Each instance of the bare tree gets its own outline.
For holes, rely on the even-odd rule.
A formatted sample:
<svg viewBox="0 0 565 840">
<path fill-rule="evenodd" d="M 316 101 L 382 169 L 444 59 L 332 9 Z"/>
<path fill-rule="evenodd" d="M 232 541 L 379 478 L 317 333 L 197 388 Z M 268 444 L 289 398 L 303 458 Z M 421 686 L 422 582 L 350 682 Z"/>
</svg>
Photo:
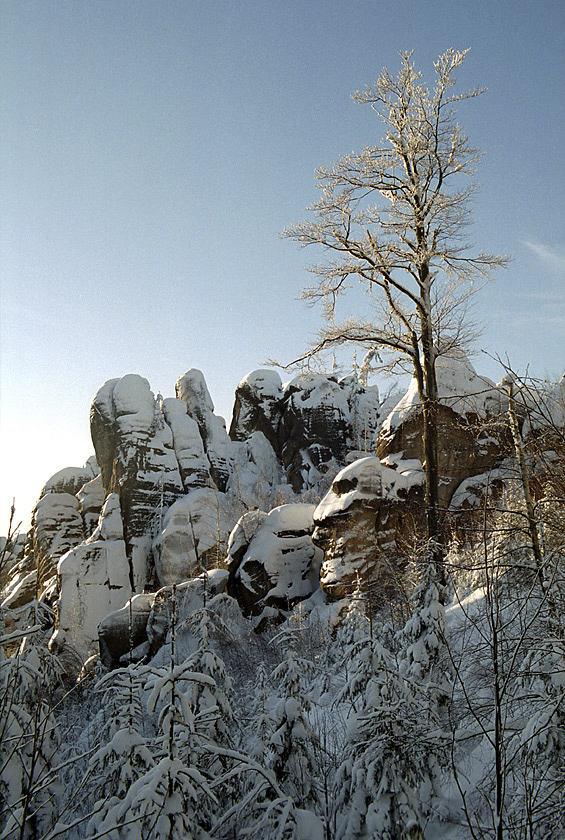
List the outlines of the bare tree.
<svg viewBox="0 0 565 840">
<path fill-rule="evenodd" d="M 305 300 L 324 302 L 327 325 L 320 333 L 318 342 L 296 362 L 308 359 L 327 349 L 352 341 L 388 354 L 389 366 L 407 359 L 416 377 L 423 414 L 423 439 L 425 458 L 427 524 L 431 558 L 441 579 L 443 551 L 438 492 L 438 448 L 437 431 L 438 391 L 435 366 L 438 356 L 461 346 L 465 331 L 464 310 L 474 280 L 488 278 L 493 268 L 506 263 L 507 258 L 481 252 L 471 254 L 463 233 L 470 217 L 469 203 L 476 186 L 466 178 L 472 176 L 481 154 L 471 146 L 455 119 L 455 104 L 480 95 L 480 88 L 454 94 L 455 74 L 467 54 L 450 49 L 434 63 L 435 83 L 431 91 L 422 81 L 422 74 L 414 69 L 411 52 L 401 54 L 401 68 L 395 79 L 385 67 L 375 84 L 353 94 L 354 101 L 371 106 L 386 128 L 384 142 L 341 157 L 332 167 L 316 171 L 321 197 L 310 208 L 315 218 L 286 229 L 282 234 L 304 245 L 319 244 L 331 253 L 330 259 L 311 268 L 318 281 L 302 293 Z M 357 278 L 371 294 L 379 318 L 371 320 L 348 319 L 339 325 L 335 322 L 337 297 L 347 290 L 351 278 Z"/>
</svg>

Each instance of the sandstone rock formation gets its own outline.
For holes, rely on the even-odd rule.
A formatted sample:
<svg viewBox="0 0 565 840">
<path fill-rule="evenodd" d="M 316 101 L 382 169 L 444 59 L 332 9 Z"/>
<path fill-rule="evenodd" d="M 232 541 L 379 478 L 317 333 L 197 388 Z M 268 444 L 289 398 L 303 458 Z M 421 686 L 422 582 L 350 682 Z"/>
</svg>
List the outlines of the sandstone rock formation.
<svg viewBox="0 0 565 840">
<path fill-rule="evenodd" d="M 124 537 L 128 556 L 132 559 L 136 591 L 141 591 L 148 577 L 147 563 L 151 545 L 155 517 L 162 515 L 171 504 L 183 494 L 184 490 L 174 449 L 172 431 L 165 421 L 161 407 L 157 404 L 146 379 L 132 374 L 106 383 L 95 396 L 91 410 L 91 431 L 93 443 L 101 471 L 105 494 L 114 493 L 118 494 L 124 527 Z"/>
<path fill-rule="evenodd" d="M 155 598 L 155 593 L 143 593 L 134 596 L 121 608 L 104 616 L 98 626 L 98 637 L 100 652 L 100 660 L 106 668 L 111 669 L 119 666 L 123 658 L 127 661 L 137 661 L 149 652 L 149 642 L 147 632 L 147 626 Z"/>
<path fill-rule="evenodd" d="M 424 476 L 419 461 L 399 462 L 397 469 L 386 467 L 375 457 L 365 457 L 354 462 L 338 473 L 330 490 L 314 511 L 313 518 L 315 526 L 313 541 L 324 550 L 324 559 L 321 569 L 320 586 L 333 600 L 348 596 L 360 585 L 367 591 L 377 591 L 382 601 L 398 586 L 398 577 L 405 565 L 401 540 L 423 526 L 421 505 Z"/>
<path fill-rule="evenodd" d="M 504 412 L 504 401 L 499 390 L 490 379 L 478 376 L 466 357 L 459 355 L 455 357 L 440 357 L 437 362 L 437 373 L 440 404 L 438 418 L 440 493 L 440 506 L 444 512 L 448 509 L 452 495 L 461 482 L 473 475 L 481 474 L 504 458 L 510 450 L 508 426 Z M 423 460 L 422 413 L 414 378 L 405 395 L 385 420 L 378 437 L 376 453 L 381 460 L 392 466 L 400 460 L 415 459 Z"/>
<path fill-rule="evenodd" d="M 99 518 L 105 499 L 105 494 L 100 471 L 98 467 L 98 475 L 83 485 L 75 494 L 79 502 L 79 508 L 83 521 L 85 534 L 88 538 L 97 525 Z"/>
<path fill-rule="evenodd" d="M 198 575 L 210 568 L 215 568 L 224 556 L 230 530 L 229 505 L 224 494 L 212 488 L 198 488 L 175 502 L 169 509 L 164 518 L 162 528 L 154 540 L 152 549 L 156 574 L 161 586 L 169 586 L 180 583 Z"/>
<path fill-rule="evenodd" d="M 81 666 L 90 655 L 97 652 L 98 625 L 106 615 L 121 608 L 132 597 L 132 569 L 127 557 L 118 498 L 116 494 L 110 494 L 102 510 L 98 527 L 90 538 L 69 551 L 60 559 L 57 569 L 59 592 L 57 628 L 50 641 L 50 648 L 56 652 L 76 658 L 76 662 Z"/>
<path fill-rule="evenodd" d="M 240 519 L 230 537 L 228 548 L 228 564 L 230 579 L 228 591 L 236 598 L 246 613 L 258 616 L 266 607 L 286 612 L 299 601 L 309 597 L 318 587 L 322 553 L 312 542 L 314 505 L 289 504 L 275 508 L 267 514 L 257 511 L 246 514 Z"/>
<path fill-rule="evenodd" d="M 43 592 L 47 584 L 55 575 L 59 559 L 70 549 L 82 542 L 84 538 L 84 525 L 79 510 L 79 500 L 73 495 L 66 492 L 49 492 L 39 499 L 34 510 L 32 521 L 33 547 L 36 562 L 38 594 Z"/>
<path fill-rule="evenodd" d="M 268 440 L 281 463 L 286 481 L 296 493 L 318 487 L 328 474 L 332 477 L 343 463 L 349 451 L 371 452 L 374 447 L 379 414 L 378 389 L 374 386 L 363 386 L 356 377 L 350 376 L 339 379 L 328 375 L 299 375 L 283 386 L 276 372 L 259 370 L 245 377 L 238 385 L 230 434 L 234 440 L 245 440 L 254 432 L 260 431 Z"/>
<path fill-rule="evenodd" d="M 65 493 L 76 496 L 83 486 L 99 475 L 100 469 L 95 457 L 91 456 L 86 462 L 83 467 L 68 467 L 61 470 L 51 476 L 44 486 L 40 494 L 41 497 L 49 493 Z"/>
<path fill-rule="evenodd" d="M 202 372 L 192 369 L 179 377 L 173 398 L 155 398 L 146 379 L 134 374 L 106 382 L 95 396 L 91 411 L 91 430 L 97 461 L 60 471 L 46 483 L 36 509 L 25 555 L 10 570 L 10 587 L 3 592 L 21 603 L 35 593 L 59 602 L 54 647 L 76 647 L 84 657 L 96 647 L 98 622 L 114 611 L 117 641 L 113 651 L 105 633 L 114 620 L 103 626 L 100 638 L 109 662 L 124 655 L 124 604 L 145 589 L 179 586 L 222 563 L 227 545 L 230 592 L 249 616 L 279 618 L 294 604 L 317 590 L 320 567 L 322 588 L 329 597 L 338 598 L 357 587 L 358 578 L 379 587 L 386 598 L 412 542 L 425 532 L 422 456 L 422 416 L 414 381 L 383 423 L 388 404 L 379 405 L 378 390 L 360 382 L 358 376 L 304 375 L 283 384 L 275 371 L 257 370 L 244 377 L 238 386 L 229 437 L 222 419 L 217 417 Z M 508 430 L 504 389 L 477 375 L 465 356 L 439 359 L 441 504 L 461 526 L 487 492 L 500 492 L 507 482 Z M 559 390 L 544 401 L 524 403 L 529 456 L 537 478 L 551 473 L 560 431 L 549 450 L 543 421 L 539 427 L 532 411 L 536 406 L 562 423 L 563 382 Z M 135 637 L 145 644 L 143 620 L 137 616 Z M 52 582 L 58 564 L 58 589 Z"/>
<path fill-rule="evenodd" d="M 279 438 L 278 434 L 281 416 L 283 411 L 283 392 L 281 378 L 275 371 L 267 370 L 256 370 L 244 377 L 237 386 L 230 432 L 231 440 L 240 441 L 246 439 L 255 432 L 261 432 L 275 450 L 279 449 Z"/>
<path fill-rule="evenodd" d="M 204 378 L 200 370 L 192 369 L 181 376 L 177 382 L 175 387 L 177 398 L 186 404 L 188 413 L 197 423 L 210 466 L 211 475 L 220 493 L 225 491 L 230 474 L 231 442 L 221 419 L 214 414 L 214 407 Z"/>
</svg>

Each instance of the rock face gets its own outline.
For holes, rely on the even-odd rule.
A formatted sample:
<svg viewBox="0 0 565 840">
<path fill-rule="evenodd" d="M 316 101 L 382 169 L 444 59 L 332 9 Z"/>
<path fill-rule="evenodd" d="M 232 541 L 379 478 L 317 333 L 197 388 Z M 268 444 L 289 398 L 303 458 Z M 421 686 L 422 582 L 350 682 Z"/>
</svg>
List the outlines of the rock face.
<svg viewBox="0 0 565 840">
<path fill-rule="evenodd" d="M 379 413 L 378 389 L 373 386 L 362 386 L 354 375 L 340 379 L 326 375 L 298 376 L 283 387 L 277 373 L 259 370 L 248 375 L 238 385 L 230 434 L 234 440 L 246 440 L 253 432 L 261 432 L 269 442 L 281 464 L 286 482 L 297 493 L 319 487 L 327 475 L 338 470 L 350 450 L 371 452 L 375 444 Z"/>
<path fill-rule="evenodd" d="M 230 428 L 230 436 L 233 440 L 240 441 L 245 440 L 256 432 L 261 432 L 275 450 L 279 449 L 279 438 L 278 434 L 281 416 L 283 411 L 283 392 L 281 379 L 275 371 L 267 370 L 256 370 L 242 379 L 236 390 L 232 420 Z"/>
<path fill-rule="evenodd" d="M 414 504 L 417 499 L 421 500 L 424 478 L 420 463 L 416 461 L 400 463 L 396 470 L 385 467 L 377 457 L 368 457 L 358 460 L 341 471 L 336 477 L 330 490 L 314 511 L 313 518 L 315 526 L 313 541 L 325 551 L 320 578 L 321 588 L 334 600 L 350 595 L 360 583 L 366 591 L 377 590 L 382 598 L 386 598 L 397 586 L 399 574 L 403 568 L 402 552 L 399 545 L 408 525 L 411 531 L 422 522 L 412 522 L 414 511 L 421 510 L 421 505 Z"/>
<path fill-rule="evenodd" d="M 161 515 L 184 491 L 177 460 L 173 446 L 173 433 L 165 421 L 161 406 L 157 404 L 147 381 L 138 375 L 127 375 L 118 380 L 110 380 L 98 392 L 91 407 L 91 431 L 93 443 L 101 471 L 105 494 L 114 493 L 118 494 L 124 527 L 124 536 L 128 557 L 132 558 L 136 590 L 142 590 L 148 576 L 147 562 L 153 535 L 155 517 Z"/>
<path fill-rule="evenodd" d="M 147 627 L 152 607 L 156 597 L 154 593 L 143 593 L 132 597 L 122 608 L 108 614 L 103 618 L 98 627 L 98 637 L 101 663 L 108 669 L 119 667 L 122 657 L 136 661 L 149 652 L 149 644 L 147 632 Z"/>
<path fill-rule="evenodd" d="M 89 481 L 80 488 L 76 494 L 79 504 L 79 508 L 84 524 L 85 535 L 89 536 L 97 525 L 99 518 L 105 499 L 105 493 L 99 469 L 97 476 Z"/>
<path fill-rule="evenodd" d="M 127 558 L 118 497 L 114 494 L 110 494 L 101 513 L 98 527 L 90 539 L 67 552 L 59 561 L 57 571 L 59 590 L 59 599 L 57 628 L 50 641 L 51 649 L 63 655 L 69 653 L 80 666 L 92 654 L 97 652 L 98 625 L 106 615 L 121 608 L 132 595 L 132 568 Z"/>
<path fill-rule="evenodd" d="M 510 450 L 508 427 L 504 414 L 504 406 L 499 389 L 487 378 L 478 376 L 468 360 L 462 356 L 454 358 L 439 358 L 437 364 L 437 373 L 440 402 L 438 421 L 440 492 L 440 506 L 445 512 L 448 508 L 453 494 L 462 481 L 472 476 L 481 474 L 504 458 Z M 384 422 L 377 442 L 376 453 L 379 458 L 392 466 L 400 460 L 424 458 L 422 431 L 423 422 L 416 381 L 412 380 L 409 389 Z"/>
<path fill-rule="evenodd" d="M 299 601 L 309 597 L 318 587 L 322 553 L 312 542 L 314 505 L 289 504 L 274 508 L 268 515 L 257 510 L 246 514 L 240 519 L 230 537 L 228 548 L 228 559 L 230 578 L 228 592 L 237 599 L 247 614 L 259 615 L 267 607 L 286 612 Z"/>
<path fill-rule="evenodd" d="M 186 405 L 181 399 L 167 398 L 162 403 L 165 420 L 172 432 L 173 446 L 185 492 L 189 492 L 192 488 L 213 486 L 210 473 L 210 465 L 205 451 L 198 424 L 194 418 L 188 415 Z"/>
<path fill-rule="evenodd" d="M 37 578 L 38 594 L 42 593 L 46 585 L 56 573 L 58 560 L 70 549 L 83 541 L 84 537 L 84 527 L 82 518 L 79 511 L 79 503 L 76 497 L 66 492 L 49 492 L 39 499 L 34 510 L 32 524 L 34 552 L 37 566 Z"/>
<path fill-rule="evenodd" d="M 40 494 L 41 497 L 49 493 L 65 493 L 76 496 L 83 486 L 99 475 L 100 469 L 94 456 L 90 456 L 83 467 L 68 467 L 61 470 L 54 474 L 45 484 Z"/>
<path fill-rule="evenodd" d="M 90 425 L 96 456 L 82 468 L 63 469 L 46 483 L 36 509 L 25 556 L 15 563 L 10 587 L 3 592 L 24 603 L 37 580 L 36 594 L 59 600 L 53 646 L 77 650 L 84 657 L 97 645 L 97 624 L 112 611 L 119 627 L 127 600 L 148 590 L 178 586 L 223 563 L 227 547 L 230 591 L 248 616 L 280 618 L 300 599 L 308 598 L 320 584 L 327 595 L 336 599 L 356 588 L 359 577 L 387 598 L 411 542 L 425 534 L 422 458 L 422 414 L 414 381 L 383 423 L 388 404 L 379 405 L 378 389 L 362 384 L 357 376 L 310 375 L 297 377 L 283 385 L 277 372 L 257 369 L 239 382 L 229 437 L 222 419 L 217 417 L 202 372 L 190 368 L 176 383 L 174 398 L 155 397 L 146 379 L 134 374 L 107 381 L 93 399 Z M 505 481 L 505 458 L 509 449 L 505 389 L 477 375 L 466 358 L 439 359 L 441 505 L 462 523 L 485 488 L 499 492 Z M 531 412 L 528 441 L 543 449 L 547 472 L 559 454 Z M 563 426 L 563 382 L 542 408 Z M 125 654 L 123 626 L 114 652 L 107 643 L 109 662 Z"/>
<path fill-rule="evenodd" d="M 225 496 L 218 491 L 211 488 L 199 488 L 175 502 L 166 513 L 162 529 L 154 541 L 152 549 L 156 574 L 161 586 L 170 586 L 199 575 L 209 568 L 215 568 L 224 555 L 230 530 L 229 508 Z"/>
<path fill-rule="evenodd" d="M 230 474 L 231 448 L 231 441 L 220 418 L 214 414 L 214 406 L 203 376 L 199 370 L 191 369 L 178 379 L 175 387 L 177 398 L 186 404 L 188 415 L 196 421 L 200 432 L 201 439 L 209 461 L 211 475 L 220 493 L 225 491 Z"/>
</svg>

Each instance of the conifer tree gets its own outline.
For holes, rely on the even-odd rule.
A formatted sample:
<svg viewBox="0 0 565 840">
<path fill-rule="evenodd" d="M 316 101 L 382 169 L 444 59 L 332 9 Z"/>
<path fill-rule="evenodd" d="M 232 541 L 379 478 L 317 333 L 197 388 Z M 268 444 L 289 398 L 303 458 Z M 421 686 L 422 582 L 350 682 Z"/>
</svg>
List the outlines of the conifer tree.
<svg viewBox="0 0 565 840">
<path fill-rule="evenodd" d="M 146 688 L 149 692 L 147 707 L 149 713 L 158 715 L 155 764 L 134 782 L 123 798 L 110 807 L 99 825 L 95 826 L 98 835 L 106 835 L 114 840 L 188 840 L 208 840 L 212 819 L 212 807 L 216 801 L 208 780 L 197 767 L 203 751 L 195 723 L 196 718 L 187 688 L 193 681 L 213 687 L 214 683 L 212 677 L 194 672 L 188 662 L 176 664 L 175 634 L 176 630 L 176 588 L 173 586 L 169 667 L 154 669 L 146 683 Z"/>
<path fill-rule="evenodd" d="M 97 684 L 95 690 L 102 694 L 104 715 L 107 721 L 106 726 L 102 726 L 100 732 L 102 743 L 89 761 L 89 771 L 91 775 L 91 796 L 96 802 L 93 809 L 94 815 L 89 824 L 89 831 L 96 834 L 96 827 L 104 822 L 110 810 L 125 798 L 131 786 L 155 765 L 150 743 L 143 733 L 143 709 L 141 692 L 148 669 L 131 665 L 105 674 Z"/>
<path fill-rule="evenodd" d="M 278 782 L 292 797 L 297 805 L 314 809 L 320 806 L 318 789 L 316 781 L 316 765 L 313 748 L 316 737 L 307 717 L 309 702 L 306 697 L 303 677 L 314 670 L 313 662 L 296 656 L 291 637 L 286 640 L 284 660 L 275 668 L 272 676 L 274 684 L 278 684 L 278 691 L 280 698 L 271 715 L 271 733 L 268 744 L 271 755 L 270 765 Z"/>
<path fill-rule="evenodd" d="M 52 622 L 51 612 L 46 605 L 35 602 L 23 609 L 12 612 L 10 624 L 16 628 L 10 632 L 4 631 L 4 616 L 9 612 L 4 610 L 0 630 L 0 741 L 2 746 L 0 760 L 0 829 L 4 840 L 25 840 L 43 835 L 56 824 L 57 804 L 61 797 L 61 788 L 57 771 L 60 741 L 54 710 L 62 687 L 63 672 L 59 662 L 48 650 L 45 643 L 45 626 Z M 11 655 L 6 655 L 5 649 L 13 649 Z"/>
</svg>

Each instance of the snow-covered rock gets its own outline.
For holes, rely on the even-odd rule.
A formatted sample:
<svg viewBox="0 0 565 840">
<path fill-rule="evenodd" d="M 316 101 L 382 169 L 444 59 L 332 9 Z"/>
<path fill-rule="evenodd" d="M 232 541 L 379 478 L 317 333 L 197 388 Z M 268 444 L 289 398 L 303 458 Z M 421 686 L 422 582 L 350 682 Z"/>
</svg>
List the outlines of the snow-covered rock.
<svg viewBox="0 0 565 840">
<path fill-rule="evenodd" d="M 284 407 L 279 428 L 280 454 L 288 482 L 296 492 L 319 487 L 326 476 L 333 477 L 345 461 L 348 451 L 366 445 L 372 449 L 379 408 L 366 396 L 367 390 L 363 388 L 354 377 L 346 377 L 338 382 L 334 377 L 323 375 L 298 376 L 284 386 Z M 360 401 L 361 394 L 365 395 L 365 399 Z M 378 404 L 378 390 L 375 400 Z"/>
<path fill-rule="evenodd" d="M 142 588 L 147 577 L 147 563 L 156 516 L 163 515 L 172 502 L 185 493 L 174 448 L 172 430 L 166 423 L 161 406 L 157 404 L 146 379 L 137 375 L 130 374 L 118 380 L 110 380 L 98 391 L 91 408 L 91 430 L 93 442 L 101 470 L 105 493 L 116 492 L 119 496 L 128 555 L 132 558 L 135 572 L 136 588 Z"/>
<path fill-rule="evenodd" d="M 194 418 L 188 415 L 186 403 L 181 400 L 173 398 L 168 398 L 163 401 L 163 410 L 165 419 L 171 430 L 173 438 L 173 445 L 185 491 L 195 487 L 211 486 L 210 465 L 204 447 L 198 424 Z"/>
<path fill-rule="evenodd" d="M 97 476 L 83 485 L 76 494 L 79 504 L 79 509 L 83 519 L 85 532 L 86 535 L 90 535 L 96 526 L 98 522 L 101 510 L 105 500 L 105 495 L 100 470 Z"/>
<path fill-rule="evenodd" d="M 100 474 L 100 469 L 95 457 L 91 456 L 82 467 L 67 467 L 55 473 L 45 484 L 39 496 L 43 496 L 49 493 L 67 493 L 71 495 L 76 495 L 83 486 Z"/>
<path fill-rule="evenodd" d="M 100 658 L 104 667 L 111 669 L 119 666 L 122 657 L 140 658 L 149 651 L 149 644 L 147 632 L 147 625 L 155 598 L 155 593 L 141 593 L 130 598 L 124 606 L 117 610 L 106 615 L 101 621 L 98 627 L 98 636 L 100 652 Z"/>
<path fill-rule="evenodd" d="M 230 437 L 234 440 L 241 441 L 246 439 L 255 432 L 261 432 L 274 448 L 278 448 L 278 432 L 282 410 L 283 391 L 280 376 L 273 370 L 255 370 L 244 377 L 238 385 L 236 390 L 233 414 L 230 429 Z"/>
<path fill-rule="evenodd" d="M 37 590 L 37 571 L 34 570 L 24 575 L 12 579 L 3 599 L 0 605 L 1 609 L 14 609 L 30 602 L 35 599 Z"/>
<path fill-rule="evenodd" d="M 38 594 L 41 594 L 47 583 L 55 575 L 58 560 L 70 549 L 83 541 L 84 537 L 84 527 L 82 518 L 79 511 L 79 503 L 76 497 L 69 493 L 50 492 L 40 498 L 34 510 L 32 524 L 34 552 L 37 569 Z"/>
<path fill-rule="evenodd" d="M 314 505 L 289 504 L 274 508 L 269 514 L 249 513 L 240 519 L 230 538 L 228 557 L 230 576 L 229 592 L 236 597 L 244 610 L 258 616 L 266 606 L 286 611 L 299 601 L 309 597 L 318 587 L 320 566 L 322 561 L 322 552 L 312 543 Z"/>
<path fill-rule="evenodd" d="M 81 665 L 98 650 L 98 625 L 107 614 L 122 608 L 132 595 L 131 568 L 126 552 L 125 541 L 119 536 L 122 531 L 119 521 L 119 498 L 114 494 L 110 494 L 103 508 L 95 538 L 79 545 L 67 552 L 58 562 L 57 571 L 59 598 L 56 628 L 50 642 L 51 649 L 62 654 L 70 652 Z"/>
<path fill-rule="evenodd" d="M 481 474 L 506 457 L 511 446 L 504 401 L 500 391 L 489 379 L 477 375 L 467 358 L 461 355 L 454 358 L 440 356 L 436 365 L 440 403 L 437 414 L 439 485 L 439 501 L 442 510 L 447 510 L 454 492 L 461 482 L 471 476 Z M 414 378 L 406 393 L 387 417 L 381 428 L 375 453 L 383 461 L 419 459 L 424 462 L 423 431 L 423 415 Z"/>
<path fill-rule="evenodd" d="M 313 541 L 324 549 L 324 557 L 320 578 L 321 588 L 333 598 L 341 598 L 353 592 L 360 582 L 364 588 L 373 590 L 372 594 L 376 601 L 389 597 L 395 586 L 395 577 L 403 566 L 402 554 L 396 550 L 405 526 L 413 527 L 413 509 L 420 512 L 424 475 L 419 461 L 399 462 L 396 469 L 383 465 L 377 457 L 366 457 L 356 461 L 338 473 L 330 490 L 313 512 L 315 527 Z"/>
<path fill-rule="evenodd" d="M 468 359 L 463 353 L 451 356 L 439 356 L 436 362 L 436 373 L 439 399 L 441 404 L 450 408 L 458 415 L 484 419 L 489 416 L 497 415 L 504 409 L 499 388 L 490 379 L 478 375 Z M 382 431 L 384 435 L 396 429 L 420 409 L 420 403 L 416 378 L 413 377 L 406 393 L 384 421 Z"/>
<path fill-rule="evenodd" d="M 188 413 L 197 422 L 208 459 L 213 480 L 220 491 L 225 491 L 230 473 L 230 465 L 232 454 L 232 443 L 220 418 L 214 414 L 214 406 L 211 398 L 202 372 L 196 369 L 190 369 L 178 379 L 175 388 L 177 398 L 185 403 Z"/>
<path fill-rule="evenodd" d="M 156 574 L 161 586 L 169 586 L 184 581 L 218 565 L 219 560 L 224 556 L 230 529 L 229 508 L 225 495 L 212 488 L 198 488 L 175 502 L 169 509 L 164 517 L 162 529 L 153 542 L 152 550 Z"/>
<path fill-rule="evenodd" d="M 246 508 L 250 509 L 261 506 L 271 505 L 275 496 L 283 482 L 282 469 L 271 444 L 263 433 L 255 430 L 244 442 L 233 442 L 232 470 L 227 489 L 228 493 L 242 505 Z"/>
<path fill-rule="evenodd" d="M 311 489 L 317 491 L 327 488 L 328 482 L 344 463 L 347 453 L 352 450 L 370 452 L 374 448 L 379 412 L 379 396 L 377 386 L 363 386 L 354 375 L 338 379 L 333 375 L 297 375 L 283 386 L 277 372 L 266 370 L 256 370 L 247 375 L 238 385 L 230 434 L 235 441 L 247 441 L 254 433 L 261 432 L 269 442 L 283 470 L 286 481 L 296 493 Z"/>
</svg>

